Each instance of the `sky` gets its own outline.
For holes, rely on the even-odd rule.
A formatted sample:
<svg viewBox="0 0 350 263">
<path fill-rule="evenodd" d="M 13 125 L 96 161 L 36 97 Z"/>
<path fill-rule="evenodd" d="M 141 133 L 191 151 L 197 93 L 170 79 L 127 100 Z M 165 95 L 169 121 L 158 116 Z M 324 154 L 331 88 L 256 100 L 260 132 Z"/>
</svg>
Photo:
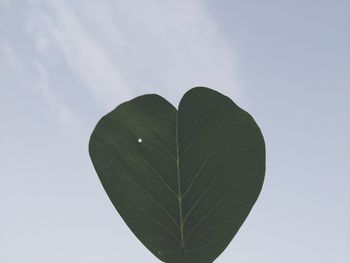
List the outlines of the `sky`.
<svg viewBox="0 0 350 263">
<path fill-rule="evenodd" d="M 215 262 L 256 263 L 291 262 L 344 263 L 350 262 L 350 117 L 350 2 L 339 0 L 327 1 L 297 0 L 275 1 L 143 0 L 135 1 L 117 0 L 85 1 L 71 0 L 0 0 L 0 263 L 35 262 L 106 262 L 159 262 L 135 237 L 114 209 L 99 181 L 88 155 L 88 141 L 93 128 L 101 117 L 122 102 L 147 93 L 158 93 L 176 106 L 186 90 L 196 86 L 207 86 L 228 96 L 240 106 L 252 114 L 264 134 L 267 150 L 266 177 L 262 192 L 250 215 L 228 247 Z"/>
</svg>

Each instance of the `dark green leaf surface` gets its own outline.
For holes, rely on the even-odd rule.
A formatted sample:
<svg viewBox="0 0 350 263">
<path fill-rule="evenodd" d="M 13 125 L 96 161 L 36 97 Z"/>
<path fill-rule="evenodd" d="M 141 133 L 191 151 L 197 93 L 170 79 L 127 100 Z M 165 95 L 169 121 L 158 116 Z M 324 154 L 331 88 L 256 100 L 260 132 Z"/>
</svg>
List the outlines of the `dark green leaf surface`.
<svg viewBox="0 0 350 263">
<path fill-rule="evenodd" d="M 251 116 L 225 96 L 208 88 L 198 87 L 188 91 L 181 100 L 178 110 L 162 97 L 153 94 L 141 96 L 122 104 L 106 115 L 99 121 L 90 138 L 89 150 L 92 161 L 102 184 L 113 204 L 128 226 L 143 244 L 159 259 L 168 263 L 206 263 L 213 262 L 227 246 L 247 217 L 261 190 L 265 172 L 265 149 L 264 140 L 259 128 Z"/>
</svg>

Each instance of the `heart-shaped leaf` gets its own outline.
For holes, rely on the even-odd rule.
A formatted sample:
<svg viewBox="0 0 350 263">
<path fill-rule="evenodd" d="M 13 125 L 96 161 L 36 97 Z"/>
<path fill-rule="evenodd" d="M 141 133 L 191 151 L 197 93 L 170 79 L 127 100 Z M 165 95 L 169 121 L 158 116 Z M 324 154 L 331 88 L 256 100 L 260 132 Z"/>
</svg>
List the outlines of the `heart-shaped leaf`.
<svg viewBox="0 0 350 263">
<path fill-rule="evenodd" d="M 122 104 L 106 115 L 99 121 L 90 138 L 89 150 L 92 161 L 104 188 L 116 209 L 137 238 L 160 260 L 169 263 L 206 263 L 213 262 L 227 246 L 247 217 L 261 190 L 265 172 L 265 146 L 263 136 L 253 118 L 224 95 L 205 87 L 197 87 L 188 91 L 181 100 L 178 110 L 162 97 L 153 94 L 141 96 Z"/>
</svg>

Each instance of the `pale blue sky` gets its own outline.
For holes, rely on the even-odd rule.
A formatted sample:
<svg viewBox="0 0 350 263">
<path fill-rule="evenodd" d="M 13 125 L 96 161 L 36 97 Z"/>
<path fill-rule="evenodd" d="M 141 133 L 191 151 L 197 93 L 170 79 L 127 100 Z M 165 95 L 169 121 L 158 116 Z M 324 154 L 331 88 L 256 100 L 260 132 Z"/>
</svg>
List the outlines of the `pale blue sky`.
<svg viewBox="0 0 350 263">
<path fill-rule="evenodd" d="M 98 119 L 121 102 L 146 93 L 158 93 L 176 105 L 186 90 L 198 85 L 207 86 L 230 96 L 234 101 L 253 115 L 263 131 L 267 146 L 267 168 L 265 184 L 259 200 L 234 240 L 216 262 L 255 263 L 294 262 L 341 263 L 350 262 L 350 117 L 350 2 L 338 0 L 250 1 L 143 0 L 137 1 L 108 0 L 98 1 L 88 0 L 82 1 L 0 0 L 0 169 L 0 263 L 87 262 L 159 262 L 133 235 L 116 212 L 105 193 L 91 164 L 87 150 L 89 136 Z"/>
</svg>

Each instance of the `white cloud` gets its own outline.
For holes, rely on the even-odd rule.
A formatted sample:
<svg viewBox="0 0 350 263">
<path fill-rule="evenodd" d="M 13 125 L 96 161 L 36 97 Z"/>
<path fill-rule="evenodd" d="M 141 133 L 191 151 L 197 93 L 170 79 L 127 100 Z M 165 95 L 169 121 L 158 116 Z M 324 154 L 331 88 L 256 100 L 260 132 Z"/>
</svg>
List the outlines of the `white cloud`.
<svg viewBox="0 0 350 263">
<path fill-rule="evenodd" d="M 64 55 L 68 65 L 71 69 L 86 85 L 94 96 L 99 105 L 109 109 L 115 107 L 116 101 L 121 102 L 132 97 L 131 93 L 116 64 L 113 63 L 108 53 L 102 49 L 94 37 L 90 35 L 72 8 L 64 1 L 53 1 L 49 3 L 54 16 L 50 17 L 46 12 L 41 12 L 42 19 L 52 37 L 56 40 Z"/>
<path fill-rule="evenodd" d="M 215 23 L 207 13 L 202 2 L 182 0 L 174 1 L 143 0 L 137 1 L 98 1 L 85 0 L 83 6 L 76 1 L 69 2 L 61 0 L 47 2 L 41 8 L 41 13 L 44 18 L 44 23 L 62 50 L 66 60 L 72 71 L 83 80 L 96 99 L 99 104 L 110 108 L 134 96 L 146 93 L 159 93 L 176 104 L 185 91 L 194 86 L 202 85 L 211 87 L 230 95 L 237 90 L 233 49 L 226 44 Z"/>
<path fill-rule="evenodd" d="M 77 78 L 82 80 L 87 89 L 80 92 L 92 94 L 98 106 L 107 111 L 126 100 L 145 93 L 158 93 L 176 105 L 184 93 L 190 88 L 201 85 L 213 88 L 231 96 L 237 92 L 237 82 L 233 49 L 227 45 L 213 20 L 208 14 L 202 2 L 182 0 L 174 1 L 141 0 L 137 2 L 129 1 L 98 1 L 86 0 L 82 6 L 78 1 L 30 1 L 31 7 L 26 24 L 26 29 L 33 41 L 34 47 L 44 57 L 36 59 L 35 65 L 40 76 L 40 87 L 43 98 L 58 115 L 61 123 L 73 126 L 77 118 L 69 105 L 58 99 L 58 94 L 67 90 L 60 90 L 55 85 L 49 88 L 47 76 L 56 72 L 46 72 L 54 69 L 65 73 L 67 69 Z M 58 58 L 62 54 L 67 67 L 62 69 L 63 64 L 59 64 L 60 69 L 53 65 Z"/>
</svg>

